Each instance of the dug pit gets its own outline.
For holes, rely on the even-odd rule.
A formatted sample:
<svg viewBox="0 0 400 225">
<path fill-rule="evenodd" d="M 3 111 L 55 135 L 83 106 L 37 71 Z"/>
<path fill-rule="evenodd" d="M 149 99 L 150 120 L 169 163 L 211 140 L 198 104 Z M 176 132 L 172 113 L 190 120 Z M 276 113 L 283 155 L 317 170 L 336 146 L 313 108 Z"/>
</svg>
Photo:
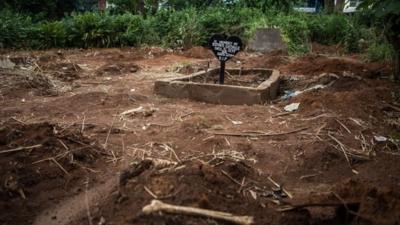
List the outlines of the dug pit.
<svg viewBox="0 0 400 225">
<path fill-rule="evenodd" d="M 234 105 L 244 105 L 263 104 L 272 100 L 277 97 L 279 86 L 280 74 L 278 70 L 262 69 L 227 69 L 225 72 L 226 79 L 224 85 L 217 84 L 219 73 L 219 69 L 211 69 L 211 70 L 199 72 L 188 76 L 162 79 L 155 82 L 154 93 L 172 98 L 184 98 L 199 101 L 217 104 Z"/>
</svg>

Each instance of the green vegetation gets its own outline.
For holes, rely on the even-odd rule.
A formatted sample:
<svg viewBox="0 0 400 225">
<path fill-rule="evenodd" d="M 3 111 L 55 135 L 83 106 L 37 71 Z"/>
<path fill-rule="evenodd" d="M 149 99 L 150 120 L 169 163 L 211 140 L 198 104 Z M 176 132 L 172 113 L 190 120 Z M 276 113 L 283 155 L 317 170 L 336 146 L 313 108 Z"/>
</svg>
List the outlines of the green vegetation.
<svg viewBox="0 0 400 225">
<path fill-rule="evenodd" d="M 364 10 L 369 11 L 372 18 L 371 23 L 376 27 L 380 28 L 393 49 L 394 75 L 395 80 L 400 81 L 400 0 L 365 0 L 361 6 Z M 385 47 L 379 45 L 377 42 L 375 47 L 378 47 L 378 51 L 385 52 Z"/>
<path fill-rule="evenodd" d="M 138 4 L 138 1 L 122 0 L 109 1 L 119 5 L 109 11 L 101 12 L 97 11 L 80 13 L 74 12 L 58 20 L 39 20 L 27 14 L 18 14 L 7 9 L 0 11 L 0 46 L 7 48 L 24 48 L 41 49 L 57 47 L 69 47 L 73 48 L 137 46 L 144 45 L 157 45 L 175 48 L 196 45 L 206 45 L 210 36 L 215 33 L 222 33 L 239 36 L 246 41 L 250 38 L 257 28 L 264 27 L 280 27 L 291 53 L 305 53 L 309 51 L 311 41 L 329 45 L 342 45 L 349 53 L 358 52 L 363 52 L 372 60 L 387 60 L 393 53 L 385 35 L 377 30 L 371 20 L 369 12 L 359 13 L 355 15 L 333 14 L 322 13 L 313 15 L 291 11 L 292 1 L 252 1 L 248 0 L 236 1 L 228 1 L 224 4 L 220 1 L 181 1 L 167 1 L 161 9 L 154 8 L 156 1 L 148 0 L 146 4 Z"/>
</svg>

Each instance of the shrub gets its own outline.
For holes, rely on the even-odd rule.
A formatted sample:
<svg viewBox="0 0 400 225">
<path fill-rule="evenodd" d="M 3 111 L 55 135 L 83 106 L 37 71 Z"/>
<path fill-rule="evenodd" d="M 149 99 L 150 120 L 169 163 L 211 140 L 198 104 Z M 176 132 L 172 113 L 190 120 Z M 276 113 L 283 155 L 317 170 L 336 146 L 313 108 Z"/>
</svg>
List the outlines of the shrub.
<svg viewBox="0 0 400 225">
<path fill-rule="evenodd" d="M 206 45 L 210 36 L 216 33 L 239 36 L 246 42 L 252 37 L 258 28 L 267 27 L 276 27 L 280 28 L 291 53 L 303 53 L 308 51 L 310 42 L 313 41 L 328 45 L 339 44 L 345 47 L 349 52 L 366 51 L 371 59 L 387 59 L 390 54 L 390 49 L 382 37 L 377 35 L 368 25 L 362 22 L 363 16 L 348 16 L 341 14 L 323 14 L 309 15 L 297 12 L 285 13 L 274 11 L 263 11 L 257 8 L 235 7 L 226 7 L 220 6 L 201 9 L 193 8 L 187 8 L 178 11 L 168 8 L 160 10 L 153 15 L 144 16 L 127 13 L 114 15 L 108 12 L 90 12 L 73 14 L 59 21 L 34 23 L 30 17 L 4 10 L 0 12 L 0 44 L 8 48 L 40 48 L 63 47 L 110 47 L 147 45 L 161 45 L 174 48 L 183 47 L 189 47 L 193 45 Z"/>
<path fill-rule="evenodd" d="M 40 48 L 62 47 L 65 47 L 67 42 L 67 30 L 64 22 L 58 21 L 54 21 L 56 22 L 45 22 L 38 25 L 39 35 Z"/>
<path fill-rule="evenodd" d="M 309 51 L 310 32 L 307 25 L 306 21 L 301 19 L 295 14 L 291 14 L 287 15 L 276 15 L 272 21 L 272 25 L 281 29 L 282 33 L 283 33 L 284 39 L 287 43 L 289 48 L 289 51 L 293 53 L 303 53 Z"/>
<path fill-rule="evenodd" d="M 37 36 L 37 30 L 30 17 L 25 16 L 18 14 L 16 14 L 6 10 L 2 10 L 0 13 L 0 45 L 10 48 L 24 48 L 32 46 L 36 36 Z"/>
</svg>

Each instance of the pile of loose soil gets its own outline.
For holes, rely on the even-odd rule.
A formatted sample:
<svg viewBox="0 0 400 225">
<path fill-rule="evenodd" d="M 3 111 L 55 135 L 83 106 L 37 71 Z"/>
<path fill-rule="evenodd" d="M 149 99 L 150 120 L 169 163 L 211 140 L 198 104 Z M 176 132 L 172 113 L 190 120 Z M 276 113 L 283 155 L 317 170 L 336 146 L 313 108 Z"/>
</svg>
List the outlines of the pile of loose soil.
<svg viewBox="0 0 400 225">
<path fill-rule="evenodd" d="M 246 68 L 263 68 L 276 69 L 283 65 L 287 64 L 289 61 L 287 56 L 278 52 L 274 53 L 268 53 L 254 57 L 249 58 L 245 56 L 242 60 L 245 65 Z"/>
<path fill-rule="evenodd" d="M 42 66 L 40 69 L 47 72 L 48 73 L 53 77 L 64 82 L 72 82 L 75 80 L 79 79 L 81 74 L 83 70 L 80 66 L 74 63 L 61 62 L 58 62 L 54 63 L 48 63 Z"/>
<path fill-rule="evenodd" d="M 348 73 L 368 78 L 376 78 L 390 75 L 390 67 L 386 64 L 382 64 L 376 63 L 366 64 L 359 61 L 348 58 L 340 58 L 330 57 L 319 55 L 306 55 L 295 60 L 294 62 L 280 68 L 281 72 L 287 74 L 310 75 L 318 75 L 322 73 L 333 73 L 338 75 L 342 75 L 344 73 Z"/>
<path fill-rule="evenodd" d="M 343 53 L 344 51 L 342 46 L 340 45 L 334 45 L 328 46 L 330 45 L 325 45 L 314 42 L 313 41 L 311 51 L 316 54 L 324 54 L 335 55 L 339 55 Z"/>
<path fill-rule="evenodd" d="M 96 74 L 99 76 L 119 75 L 121 75 L 129 73 L 134 73 L 138 71 L 139 70 L 139 66 L 136 65 L 131 63 L 116 63 L 114 64 L 107 64 L 102 66 L 96 70 Z"/>
<path fill-rule="evenodd" d="M 121 173 L 119 191 L 109 198 L 94 215 L 94 223 L 102 219 L 112 224 L 201 224 L 230 224 L 225 222 L 203 217 L 163 214 L 156 213 L 148 215 L 141 214 L 142 207 L 150 203 L 155 195 L 160 200 L 173 204 L 227 212 L 239 215 L 253 216 L 256 224 L 296 224 L 307 224 L 308 218 L 307 212 L 301 211 L 295 211 L 284 214 L 274 212 L 272 208 L 266 206 L 273 204 L 269 200 L 286 198 L 284 192 L 270 183 L 266 178 L 260 175 L 251 167 L 245 163 L 225 159 L 223 160 L 214 159 L 208 164 L 200 161 L 192 160 L 170 167 L 159 169 L 154 161 L 145 160 L 135 164 Z"/>
<path fill-rule="evenodd" d="M 19 70 L 15 69 L 11 70 L 5 69 L 0 69 L 0 85 L 1 95 L 5 97 L 9 97 L 13 98 L 22 96 L 28 92 L 32 90 L 35 95 L 44 96 L 49 96 L 57 95 L 58 91 L 54 82 L 46 75 L 38 72 L 26 70 Z"/>
<path fill-rule="evenodd" d="M 187 57 L 203 59 L 212 58 L 214 58 L 214 56 L 211 50 L 200 46 L 195 46 L 197 47 L 193 47 L 183 52 L 183 55 Z"/>
<path fill-rule="evenodd" d="M 89 168 L 96 164 L 104 161 L 104 150 L 92 140 L 85 137 L 75 130 L 66 129 L 53 124 L 46 123 L 26 124 L 19 122 L 10 120 L 0 125 L 0 212 L 0 224 L 31 224 L 35 216 L 39 214 L 41 210 L 56 204 L 61 199 L 73 196 L 81 191 L 83 182 L 87 179 L 92 178 L 95 171 Z"/>
<path fill-rule="evenodd" d="M 321 214 L 325 213 L 325 217 L 330 214 L 324 223 L 321 220 L 313 222 L 319 224 L 349 224 L 353 225 L 358 224 L 383 225 L 392 225 L 397 224 L 400 220 L 400 199 L 399 193 L 394 190 L 371 186 L 370 184 L 352 179 L 349 179 L 334 185 L 327 194 L 308 196 L 308 203 L 314 203 L 323 205 L 327 203 L 336 202 L 338 206 L 335 211 L 329 213 L 329 208 L 324 207 L 320 208 L 318 213 Z"/>
<path fill-rule="evenodd" d="M 361 118 L 368 121 L 375 122 L 379 121 L 373 121 L 373 117 L 379 118 L 383 115 L 381 110 L 385 103 L 393 102 L 391 90 L 392 90 L 392 84 L 387 81 L 371 80 L 366 79 L 361 81 L 353 78 L 341 78 L 335 82 L 332 86 L 326 88 L 319 91 L 308 92 L 295 97 L 290 101 L 295 102 L 300 102 L 300 112 L 306 114 L 318 111 L 321 112 L 335 112 L 344 116 Z"/>
</svg>

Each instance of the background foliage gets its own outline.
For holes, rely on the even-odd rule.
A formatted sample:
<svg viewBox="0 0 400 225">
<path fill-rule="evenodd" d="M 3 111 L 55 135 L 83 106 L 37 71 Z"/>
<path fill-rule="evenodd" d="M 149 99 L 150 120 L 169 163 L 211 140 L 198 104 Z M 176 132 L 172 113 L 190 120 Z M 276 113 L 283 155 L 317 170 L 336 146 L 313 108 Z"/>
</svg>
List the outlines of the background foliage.
<svg viewBox="0 0 400 225">
<path fill-rule="evenodd" d="M 97 47 L 112 47 L 150 45 L 160 45 L 166 47 L 178 48 L 182 47 L 187 48 L 193 45 L 206 45 L 210 36 L 215 33 L 222 33 L 239 36 L 246 41 L 250 39 L 258 27 L 277 27 L 281 29 L 291 53 L 304 53 L 309 51 L 311 42 L 316 42 L 328 45 L 341 45 L 349 52 L 363 52 L 372 60 L 387 60 L 393 54 L 392 47 L 388 43 L 387 38 L 377 26 L 376 21 L 383 20 L 368 9 L 352 15 L 319 13 L 320 14 L 306 14 L 293 11 L 294 0 L 238 0 L 224 1 L 218 0 L 196 1 L 170 0 L 166 1 L 146 0 L 109 0 L 115 5 L 105 12 L 96 10 L 97 1 L 87 0 L 68 0 L 64 1 L 36 0 L 29 1 L 17 0 L 4 0 L 0 4 L 3 8 L 0 12 L 0 47 L 13 48 L 29 48 L 40 49 L 58 47 L 76 47 L 80 48 Z"/>
</svg>

